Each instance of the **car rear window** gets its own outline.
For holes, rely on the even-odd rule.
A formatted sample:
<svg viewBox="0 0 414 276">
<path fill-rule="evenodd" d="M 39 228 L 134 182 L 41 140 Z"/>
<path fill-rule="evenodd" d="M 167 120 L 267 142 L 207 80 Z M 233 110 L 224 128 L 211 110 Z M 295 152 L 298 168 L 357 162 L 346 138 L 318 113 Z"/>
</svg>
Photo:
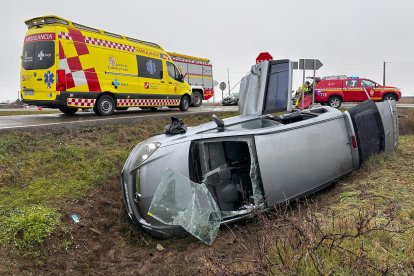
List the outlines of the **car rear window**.
<svg viewBox="0 0 414 276">
<path fill-rule="evenodd" d="M 38 42 L 33 42 L 25 44 L 23 50 L 22 63 L 22 67 L 26 70 L 47 69 L 54 65 L 55 57 L 55 52 L 54 41 L 36 41 Z"/>
</svg>

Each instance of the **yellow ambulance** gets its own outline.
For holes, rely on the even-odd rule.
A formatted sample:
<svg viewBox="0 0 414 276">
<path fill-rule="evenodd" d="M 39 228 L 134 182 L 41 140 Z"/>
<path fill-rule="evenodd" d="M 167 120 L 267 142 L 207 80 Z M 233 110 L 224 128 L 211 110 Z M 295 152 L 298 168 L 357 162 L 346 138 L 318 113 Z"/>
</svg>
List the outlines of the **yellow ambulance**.
<svg viewBox="0 0 414 276">
<path fill-rule="evenodd" d="M 186 111 L 191 103 L 191 89 L 169 55 L 157 44 L 120 35 L 81 25 L 56 16 L 43 16 L 24 21 L 28 29 L 25 37 L 22 56 L 21 77 L 21 96 L 24 103 L 42 107 L 57 108 L 65 114 L 73 114 L 79 109 L 93 108 L 97 115 L 110 115 L 116 110 L 125 110 L 130 107 L 153 108 L 164 106 L 173 107 L 179 107 L 181 111 Z"/>
</svg>

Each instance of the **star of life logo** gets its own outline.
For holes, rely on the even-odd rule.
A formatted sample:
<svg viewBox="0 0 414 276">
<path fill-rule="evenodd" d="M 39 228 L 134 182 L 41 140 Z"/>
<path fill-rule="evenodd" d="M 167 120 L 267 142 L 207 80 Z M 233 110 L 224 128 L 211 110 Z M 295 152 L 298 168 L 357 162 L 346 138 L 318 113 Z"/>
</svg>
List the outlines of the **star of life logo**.
<svg viewBox="0 0 414 276">
<path fill-rule="evenodd" d="M 152 75 L 156 73 L 156 67 L 155 63 L 151 60 L 148 60 L 146 64 L 147 68 L 147 72 L 151 74 Z"/>
<path fill-rule="evenodd" d="M 46 85 L 47 83 L 47 88 L 51 88 L 51 84 L 55 83 L 54 82 L 54 74 L 49 71 L 47 71 L 44 75 L 44 81 Z"/>
</svg>

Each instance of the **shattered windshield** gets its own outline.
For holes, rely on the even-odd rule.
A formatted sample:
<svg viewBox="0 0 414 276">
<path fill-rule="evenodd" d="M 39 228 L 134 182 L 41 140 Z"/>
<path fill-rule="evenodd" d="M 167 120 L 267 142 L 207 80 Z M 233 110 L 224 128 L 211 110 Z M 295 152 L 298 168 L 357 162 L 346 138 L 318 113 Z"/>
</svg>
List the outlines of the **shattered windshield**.
<svg viewBox="0 0 414 276">
<path fill-rule="evenodd" d="M 168 225 L 177 225 L 181 226 L 188 232 L 207 244 L 211 245 L 217 236 L 221 220 L 220 210 L 204 184 L 195 183 L 184 176 L 167 168 L 164 172 L 160 183 L 155 193 L 148 212 L 149 215 Z"/>
</svg>

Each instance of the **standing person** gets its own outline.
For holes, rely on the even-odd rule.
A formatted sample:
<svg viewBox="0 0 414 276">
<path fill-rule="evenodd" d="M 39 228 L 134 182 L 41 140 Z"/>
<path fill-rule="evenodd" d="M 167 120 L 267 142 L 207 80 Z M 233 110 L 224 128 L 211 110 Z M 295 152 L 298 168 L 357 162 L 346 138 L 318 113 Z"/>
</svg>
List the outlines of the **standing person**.
<svg viewBox="0 0 414 276">
<path fill-rule="evenodd" d="M 300 86 L 296 92 L 297 94 L 296 105 L 298 108 L 301 101 L 301 99 L 304 94 L 305 93 L 309 92 L 310 86 L 310 82 L 308 81 L 306 81 L 301 87 Z"/>
</svg>

